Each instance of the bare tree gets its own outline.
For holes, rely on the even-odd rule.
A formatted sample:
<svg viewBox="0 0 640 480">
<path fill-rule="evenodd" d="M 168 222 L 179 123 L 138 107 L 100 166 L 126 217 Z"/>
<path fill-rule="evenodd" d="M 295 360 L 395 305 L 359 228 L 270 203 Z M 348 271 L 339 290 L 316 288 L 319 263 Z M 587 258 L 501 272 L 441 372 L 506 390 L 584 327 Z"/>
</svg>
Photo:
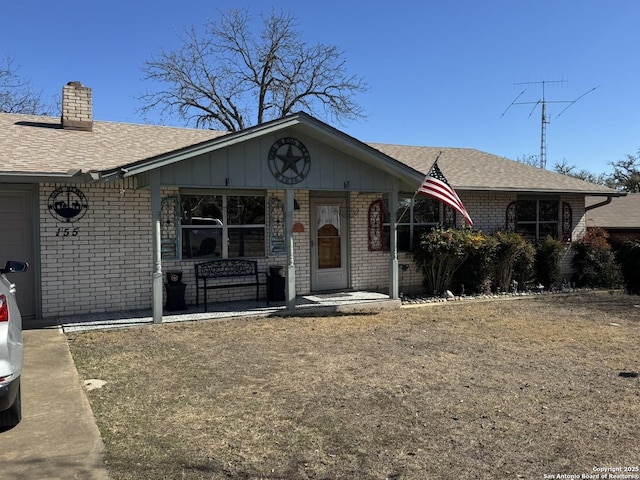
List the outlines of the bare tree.
<svg viewBox="0 0 640 480">
<path fill-rule="evenodd" d="M 181 47 L 174 51 L 162 51 L 158 57 L 144 63 L 142 69 L 146 79 L 162 85 L 160 90 L 143 94 L 139 98 L 143 105 L 139 110 L 144 114 L 159 108 L 162 114 L 177 115 L 188 124 L 201 128 L 211 128 L 237 131 L 302 110 L 317 117 L 321 112 L 337 121 L 364 117 L 363 111 L 353 100 L 354 94 L 368 90 L 363 80 L 346 72 L 343 54 L 336 46 L 320 44 L 307 45 L 296 30 L 293 15 L 272 10 L 269 15 L 262 15 L 262 29 L 258 37 L 251 32 L 249 10 L 231 10 L 221 14 L 218 22 L 210 21 L 206 26 L 206 33 L 202 35 L 193 27 L 180 36 Z"/>
<path fill-rule="evenodd" d="M 45 114 L 46 107 L 42 103 L 40 93 L 35 92 L 30 81 L 22 78 L 18 74 L 18 67 L 14 67 L 12 57 L 7 57 L 0 64 L 0 112 L 5 113 L 38 114 Z"/>
<path fill-rule="evenodd" d="M 554 165 L 554 169 L 556 172 L 586 181 L 599 185 L 606 186 L 608 181 L 607 175 L 603 173 L 597 175 L 585 169 L 583 169 L 576 171 L 576 165 L 569 165 L 564 158 L 563 161 Z"/>
</svg>

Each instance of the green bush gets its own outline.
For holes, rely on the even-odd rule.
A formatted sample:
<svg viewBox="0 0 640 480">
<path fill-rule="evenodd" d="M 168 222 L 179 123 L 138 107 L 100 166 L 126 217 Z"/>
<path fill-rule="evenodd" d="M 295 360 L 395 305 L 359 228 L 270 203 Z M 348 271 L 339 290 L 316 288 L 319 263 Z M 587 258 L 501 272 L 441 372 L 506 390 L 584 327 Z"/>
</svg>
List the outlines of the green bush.
<svg viewBox="0 0 640 480">
<path fill-rule="evenodd" d="M 420 236 L 412 257 L 422 272 L 424 285 L 430 294 L 438 295 L 443 293 L 451 287 L 453 275 L 468 256 L 469 230 L 461 230 L 438 227 Z"/>
<path fill-rule="evenodd" d="M 590 229 L 582 240 L 574 243 L 574 247 L 575 253 L 572 262 L 577 271 L 576 274 L 576 282 L 578 286 L 585 287 L 617 288 L 622 286 L 623 280 L 621 269 L 619 265 L 608 241 L 608 235 L 606 231 L 600 228 Z"/>
<path fill-rule="evenodd" d="M 467 255 L 466 259 L 454 273 L 452 287 L 454 291 L 462 293 L 474 294 L 481 293 L 490 293 L 492 282 L 493 270 L 493 266 L 495 258 L 496 242 L 493 236 L 486 235 L 481 232 L 476 231 L 469 233 L 468 241 L 466 244 L 466 249 Z"/>
<path fill-rule="evenodd" d="M 547 235 L 544 241 L 539 243 L 536 248 L 535 257 L 535 274 L 537 282 L 543 285 L 546 289 L 550 290 L 557 289 L 560 285 L 562 281 L 562 277 L 560 263 L 564 249 L 564 243 Z"/>
<path fill-rule="evenodd" d="M 625 286 L 628 292 L 634 294 L 640 294 L 640 240 L 629 240 L 622 243 L 619 247 L 616 253 L 616 258 L 621 268 Z"/>
<path fill-rule="evenodd" d="M 494 236 L 496 243 L 494 269 L 494 286 L 502 291 L 511 291 L 512 281 L 517 280 L 520 290 L 532 280 L 535 255 L 535 247 L 530 243 L 520 234 L 513 232 L 497 232 Z"/>
</svg>

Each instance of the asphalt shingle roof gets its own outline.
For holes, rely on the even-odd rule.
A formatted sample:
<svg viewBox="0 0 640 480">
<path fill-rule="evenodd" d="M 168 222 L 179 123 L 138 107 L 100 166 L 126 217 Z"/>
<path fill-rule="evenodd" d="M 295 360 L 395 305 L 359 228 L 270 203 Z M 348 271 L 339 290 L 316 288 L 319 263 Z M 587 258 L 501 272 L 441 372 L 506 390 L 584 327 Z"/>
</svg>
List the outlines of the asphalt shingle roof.
<svg viewBox="0 0 640 480">
<path fill-rule="evenodd" d="M 64 175 L 73 170 L 105 172 L 227 135 L 229 132 L 148 125 L 93 121 L 93 131 L 87 132 L 62 129 L 60 118 L 52 117 L 10 114 L 0 114 L 0 173 L 39 175 Z M 603 195 L 616 192 L 610 189 L 477 150 L 465 148 L 446 148 L 368 143 L 369 146 L 425 174 L 440 152 L 439 166 L 453 187 L 460 190 L 491 190 L 529 192 L 572 192 L 584 194 Z"/>
<path fill-rule="evenodd" d="M 615 192 L 611 189 L 578 179 L 470 148 L 449 148 L 395 145 L 368 143 L 374 148 L 426 174 L 440 152 L 442 152 L 438 160 L 438 165 L 449 182 L 457 190 L 489 190 L 543 192 L 567 192 L 601 194 Z"/>
<path fill-rule="evenodd" d="M 52 174 L 63 174 L 72 169 L 81 169 L 85 171 L 105 171 L 221 136 L 228 132 L 158 126 L 94 121 L 92 132 L 75 131 L 62 129 L 60 118 L 10 114 L 0 114 L 0 171 L 9 172 Z"/>
<path fill-rule="evenodd" d="M 640 228 L 640 193 L 630 193 L 626 196 L 613 198 L 611 203 L 587 211 L 586 216 L 587 227 L 594 227 L 632 229 L 636 229 Z M 602 202 L 603 198 L 595 198 L 587 197 L 585 204 L 589 206 Z"/>
</svg>

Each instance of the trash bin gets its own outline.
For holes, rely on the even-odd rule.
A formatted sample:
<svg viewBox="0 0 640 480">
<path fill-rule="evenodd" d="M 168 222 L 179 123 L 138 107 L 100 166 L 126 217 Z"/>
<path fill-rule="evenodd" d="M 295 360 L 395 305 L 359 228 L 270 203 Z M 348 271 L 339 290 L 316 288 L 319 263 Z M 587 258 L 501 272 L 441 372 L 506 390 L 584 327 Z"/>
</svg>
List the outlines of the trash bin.
<svg viewBox="0 0 640 480">
<path fill-rule="evenodd" d="M 267 277 L 268 301 L 285 301 L 285 278 L 282 274 L 282 266 L 269 266 L 269 273 Z"/>
<path fill-rule="evenodd" d="M 186 285 L 182 281 L 182 271 L 171 271 L 167 273 L 166 294 L 166 310 L 171 311 L 186 310 L 185 293 Z"/>
</svg>

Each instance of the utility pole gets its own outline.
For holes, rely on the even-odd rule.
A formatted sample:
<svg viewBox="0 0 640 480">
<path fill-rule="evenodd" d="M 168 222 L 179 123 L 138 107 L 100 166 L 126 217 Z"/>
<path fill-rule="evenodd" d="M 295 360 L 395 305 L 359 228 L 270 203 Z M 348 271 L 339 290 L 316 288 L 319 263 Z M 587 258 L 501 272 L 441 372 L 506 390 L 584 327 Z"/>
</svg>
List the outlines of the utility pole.
<svg viewBox="0 0 640 480">
<path fill-rule="evenodd" d="M 542 89 L 542 97 L 536 101 L 518 102 L 517 100 L 526 92 L 526 88 L 518 95 L 502 114 L 501 119 L 513 105 L 534 105 L 529 115 L 529 119 L 539 104 L 541 107 L 541 122 L 540 145 L 540 168 L 545 169 L 547 161 L 546 125 L 550 123 L 547 116 L 547 103 L 563 103 L 568 104 L 556 117 L 556 119 L 567 109 L 583 97 L 597 88 L 595 87 L 573 100 L 554 100 L 550 101 L 545 98 L 545 85 L 550 84 L 558 84 L 567 83 L 567 80 L 544 80 L 540 81 L 516 83 L 513 85 L 541 85 Z"/>
</svg>

